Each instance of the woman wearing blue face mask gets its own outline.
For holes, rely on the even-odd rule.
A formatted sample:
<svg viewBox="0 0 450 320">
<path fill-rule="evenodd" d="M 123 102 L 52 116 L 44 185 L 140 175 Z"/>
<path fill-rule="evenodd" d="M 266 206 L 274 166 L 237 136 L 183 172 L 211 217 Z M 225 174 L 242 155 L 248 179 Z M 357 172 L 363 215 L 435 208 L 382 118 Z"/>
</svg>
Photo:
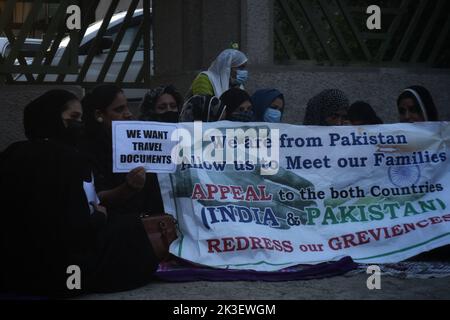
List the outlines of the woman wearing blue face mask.
<svg viewBox="0 0 450 320">
<path fill-rule="evenodd" d="M 283 94 L 279 91 L 275 89 L 263 89 L 255 92 L 251 98 L 251 99 L 255 113 L 255 121 L 261 122 L 276 123 L 280 123 L 284 112 L 285 102 Z"/>
<path fill-rule="evenodd" d="M 222 51 L 211 65 L 207 71 L 202 72 L 197 76 L 192 85 L 187 98 L 189 98 L 195 95 L 212 96 L 220 97 L 223 93 L 231 88 L 236 88 L 244 89 L 244 85 L 248 80 L 249 75 L 246 66 L 248 59 L 245 54 L 238 50 L 232 49 L 227 49 Z"/>
</svg>

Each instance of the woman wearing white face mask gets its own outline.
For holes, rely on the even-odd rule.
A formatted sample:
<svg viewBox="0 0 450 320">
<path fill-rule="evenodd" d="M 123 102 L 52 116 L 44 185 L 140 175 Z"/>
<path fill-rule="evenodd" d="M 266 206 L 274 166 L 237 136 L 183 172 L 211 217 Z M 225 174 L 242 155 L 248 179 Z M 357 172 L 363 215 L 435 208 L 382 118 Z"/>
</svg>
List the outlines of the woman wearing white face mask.
<svg viewBox="0 0 450 320">
<path fill-rule="evenodd" d="M 255 112 L 255 121 L 262 122 L 277 123 L 281 122 L 284 111 L 285 103 L 283 94 L 279 91 L 275 89 L 263 89 L 255 92 L 251 98 L 252 102 Z"/>
<path fill-rule="evenodd" d="M 240 51 L 233 49 L 227 49 L 222 51 L 211 65 L 207 71 L 202 72 L 197 76 L 192 85 L 189 93 L 188 98 L 194 95 L 203 95 L 220 97 L 223 93 L 231 88 L 238 87 L 244 90 L 244 85 L 248 79 L 248 71 L 246 70 L 246 66 L 248 59 L 245 54 Z"/>
</svg>

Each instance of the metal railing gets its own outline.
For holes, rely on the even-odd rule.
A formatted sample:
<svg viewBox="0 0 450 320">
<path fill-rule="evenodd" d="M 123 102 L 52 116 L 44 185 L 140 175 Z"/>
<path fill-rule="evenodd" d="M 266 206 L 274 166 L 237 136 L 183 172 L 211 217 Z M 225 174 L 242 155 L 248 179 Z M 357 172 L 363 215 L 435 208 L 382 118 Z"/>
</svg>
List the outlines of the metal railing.
<svg viewBox="0 0 450 320">
<path fill-rule="evenodd" d="M 126 12 L 116 13 L 120 0 L 114 0 L 108 1 L 109 5 L 103 20 L 91 26 L 92 13 L 96 11 L 101 1 L 69 0 L 54 1 L 50 0 L 36 0 L 31 2 L 30 9 L 19 30 L 14 32 L 13 28 L 12 15 L 16 6 L 25 1 L 11 0 L 1 0 L 0 31 L 0 37 L 6 37 L 9 49 L 0 54 L 0 75 L 5 83 L 24 84 L 68 84 L 86 87 L 94 86 L 100 83 L 115 83 L 124 88 L 144 88 L 150 86 L 152 71 L 152 28 L 151 1 L 142 1 L 143 8 L 138 10 L 140 0 L 131 0 Z M 39 41 L 26 38 L 32 33 L 33 25 L 43 9 L 45 3 L 52 3 L 55 7 L 55 1 L 58 5 L 55 9 L 55 14 L 49 19 L 43 38 Z M 83 9 L 81 16 L 81 29 L 69 31 L 66 24 L 68 16 L 67 8 L 72 5 L 77 5 Z M 24 48 L 33 45 L 35 50 L 31 57 L 27 57 Z"/>
<path fill-rule="evenodd" d="M 450 68 L 450 1 L 441 0 L 306 0 L 275 0 L 274 14 L 275 50 L 275 58 L 278 63 L 305 63 L 319 65 L 339 65 L 414 66 Z M 369 16 L 366 11 L 370 5 L 380 5 L 382 16 L 382 30 L 368 30 L 366 23 Z"/>
</svg>

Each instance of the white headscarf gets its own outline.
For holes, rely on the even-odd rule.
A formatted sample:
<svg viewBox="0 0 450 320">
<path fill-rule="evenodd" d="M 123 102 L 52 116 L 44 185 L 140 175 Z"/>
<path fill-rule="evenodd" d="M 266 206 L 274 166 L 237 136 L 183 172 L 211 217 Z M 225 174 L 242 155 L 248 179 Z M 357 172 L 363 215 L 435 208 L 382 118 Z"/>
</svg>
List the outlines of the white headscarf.
<svg viewBox="0 0 450 320">
<path fill-rule="evenodd" d="M 424 117 L 425 122 L 427 122 L 429 121 L 428 114 L 427 109 L 426 111 L 425 105 L 422 100 L 419 93 L 414 90 L 410 88 L 406 89 L 405 88 L 404 92 L 410 92 L 416 99 L 421 109 L 422 113 Z"/>
<path fill-rule="evenodd" d="M 229 82 L 230 82 L 231 68 L 238 67 L 246 63 L 248 59 L 246 55 L 240 51 L 233 49 L 227 49 L 222 51 L 208 69 L 209 70 L 201 73 L 206 74 L 211 82 L 214 89 L 215 96 L 219 97 L 226 91 L 230 89 Z"/>
</svg>

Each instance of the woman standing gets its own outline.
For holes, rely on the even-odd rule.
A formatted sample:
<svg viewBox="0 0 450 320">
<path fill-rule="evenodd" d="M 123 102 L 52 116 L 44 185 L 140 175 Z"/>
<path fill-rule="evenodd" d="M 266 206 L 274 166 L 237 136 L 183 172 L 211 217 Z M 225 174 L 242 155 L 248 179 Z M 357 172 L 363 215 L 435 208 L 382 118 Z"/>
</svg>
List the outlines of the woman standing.
<svg viewBox="0 0 450 320">
<path fill-rule="evenodd" d="M 227 49 L 222 51 L 211 65 L 208 70 L 200 73 L 193 82 L 188 98 L 194 95 L 202 95 L 219 97 L 228 89 L 236 87 L 244 89 L 244 85 L 248 79 L 248 71 L 246 70 L 246 66 L 248 59 L 245 54 L 240 51 L 233 49 Z"/>
</svg>

